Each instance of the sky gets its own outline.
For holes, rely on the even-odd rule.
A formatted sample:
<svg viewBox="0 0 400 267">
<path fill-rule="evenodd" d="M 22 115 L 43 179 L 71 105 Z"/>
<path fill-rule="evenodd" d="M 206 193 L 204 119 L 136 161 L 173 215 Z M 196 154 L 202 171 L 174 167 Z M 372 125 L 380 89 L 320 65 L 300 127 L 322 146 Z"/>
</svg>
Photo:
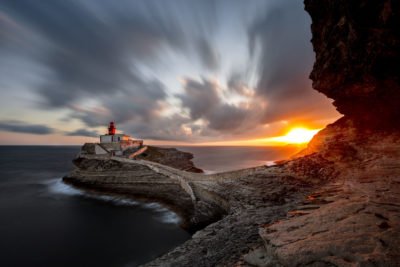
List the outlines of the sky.
<svg viewBox="0 0 400 267">
<path fill-rule="evenodd" d="M 238 144 L 283 135 L 295 126 L 318 130 L 341 116 L 332 105 L 332 101 L 312 88 L 309 77 L 315 57 L 311 43 L 310 20 L 301 0 L 201 0 L 156 0 L 120 0 L 116 1 L 102 0 L 0 0 L 0 145 L 25 144 L 70 145 L 96 141 L 99 134 L 105 134 L 109 122 L 114 120 L 119 131 L 155 144 Z"/>
</svg>

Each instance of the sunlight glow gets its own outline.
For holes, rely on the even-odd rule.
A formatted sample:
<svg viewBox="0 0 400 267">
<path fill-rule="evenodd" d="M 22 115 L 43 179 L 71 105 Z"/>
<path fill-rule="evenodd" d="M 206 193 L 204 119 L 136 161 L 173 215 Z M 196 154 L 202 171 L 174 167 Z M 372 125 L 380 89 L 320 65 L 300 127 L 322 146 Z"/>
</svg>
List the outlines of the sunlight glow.
<svg viewBox="0 0 400 267">
<path fill-rule="evenodd" d="M 148 144 L 157 145 L 171 145 L 194 146 L 282 146 L 291 145 L 295 146 L 299 148 L 305 148 L 307 143 L 312 139 L 315 134 L 322 129 L 316 129 L 312 130 L 301 127 L 295 127 L 290 130 L 287 134 L 283 136 L 271 137 L 262 139 L 240 140 L 209 142 L 194 143 L 178 142 L 174 141 L 171 143 L 167 141 L 146 140 Z"/>
<path fill-rule="evenodd" d="M 310 130 L 300 127 L 298 128 L 294 128 L 288 132 L 285 136 L 283 136 L 268 138 L 268 141 L 279 142 L 290 144 L 301 144 L 309 142 L 313 137 L 320 129 L 314 130 Z"/>
</svg>

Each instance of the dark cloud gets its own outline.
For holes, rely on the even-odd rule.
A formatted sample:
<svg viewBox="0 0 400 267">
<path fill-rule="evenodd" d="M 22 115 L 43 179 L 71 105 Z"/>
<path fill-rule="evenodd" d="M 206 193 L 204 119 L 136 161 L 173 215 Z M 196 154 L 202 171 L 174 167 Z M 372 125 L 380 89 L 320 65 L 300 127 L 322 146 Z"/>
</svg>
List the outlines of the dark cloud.
<svg viewBox="0 0 400 267">
<path fill-rule="evenodd" d="M 203 79 L 202 81 L 198 81 L 191 79 L 186 79 L 184 87 L 184 93 L 177 96 L 182 100 L 183 107 L 188 108 L 190 113 L 190 116 L 194 121 L 203 117 L 209 117 L 213 109 L 220 104 L 220 100 L 218 94 L 218 88 L 217 84 L 211 82 L 211 81 Z"/>
<path fill-rule="evenodd" d="M 211 45 L 207 39 L 203 38 L 202 38 L 197 42 L 197 47 L 201 61 L 205 68 L 213 71 L 217 70 L 218 66 L 219 65 L 217 52 L 215 50 Z"/>
<path fill-rule="evenodd" d="M 246 82 L 245 83 L 245 78 L 242 72 L 238 71 L 234 72 L 232 72 L 228 78 L 227 85 L 230 91 L 233 92 L 237 93 L 237 94 L 245 96 L 249 96 L 252 94 L 251 90 L 248 89 L 248 86 Z"/>
<path fill-rule="evenodd" d="M 160 101 L 164 100 L 166 94 L 163 85 L 157 81 L 153 81 L 151 84 L 142 84 L 141 90 L 129 92 L 124 92 L 118 95 L 102 98 L 102 108 L 86 109 L 75 106 L 70 106 L 73 110 L 71 117 L 76 118 L 80 120 L 90 127 L 94 127 L 107 125 L 107 122 L 114 121 L 120 124 L 144 121 L 148 124 L 150 124 L 160 116 L 158 111 L 162 109 Z"/>
<path fill-rule="evenodd" d="M 20 121 L 10 120 L 8 121 L 1 121 L 0 124 L 0 130 L 4 131 L 22 133 L 27 133 L 32 134 L 43 135 L 55 133 L 54 129 L 44 125 L 34 124 L 30 124 Z"/>
<path fill-rule="evenodd" d="M 164 100 L 167 95 L 166 94 L 164 86 L 161 82 L 155 80 L 151 82 L 144 83 L 140 86 L 140 90 L 130 92 L 122 94 L 119 96 L 115 96 L 103 99 L 103 106 L 109 110 L 110 110 L 112 117 L 122 123 L 127 121 L 141 119 L 149 121 L 158 116 L 157 111 L 161 109 L 160 102 Z"/>
<path fill-rule="evenodd" d="M 301 114 L 305 116 L 315 116 L 315 110 L 327 110 L 323 108 L 330 105 L 328 99 L 312 89 L 311 82 L 308 77 L 311 70 L 314 59 L 311 43 L 310 20 L 309 16 L 303 11 L 303 3 L 299 1 L 284 0 L 275 2 L 275 6 L 268 11 L 265 15 L 254 22 L 249 29 L 249 35 L 250 51 L 253 56 L 258 56 L 255 51 L 260 48 L 260 56 L 258 69 L 259 75 L 258 83 L 256 89 L 257 97 L 264 99 L 268 104 L 264 112 L 263 121 L 265 123 L 272 122 L 290 117 L 297 114 Z M 333 115 L 332 110 L 329 114 Z"/>
<path fill-rule="evenodd" d="M 78 119 L 91 127 L 101 126 L 115 119 L 120 125 L 125 123 L 143 126 L 139 129 L 150 129 L 146 136 L 160 136 L 159 131 L 155 132 L 159 125 L 163 125 L 164 137 L 168 134 L 168 126 L 172 126 L 168 119 L 159 118 L 162 107 L 167 95 L 165 86 L 157 78 L 147 77 L 139 71 L 141 64 L 149 64 L 162 58 L 165 47 L 189 53 L 193 46 L 202 65 L 211 70 L 215 70 L 219 66 L 215 49 L 211 46 L 208 33 L 215 24 L 215 1 L 196 2 L 189 5 L 179 1 L 164 4 L 157 1 L 145 1 L 141 2 L 121 1 L 112 4 L 107 1 L 89 2 L 56 0 L 52 1 L 42 1 L 22 0 L 1 3 L 1 7 L 7 12 L 7 16 L 0 16 L 1 20 L 14 21 L 28 33 L 39 37 L 40 41 L 31 42 L 13 43 L 18 54 L 33 44 L 38 50 L 31 56 L 48 69 L 42 83 L 36 89 L 42 99 L 41 108 L 67 108 L 72 110 L 70 117 Z M 101 104 L 96 108 L 83 108 L 78 104 L 92 99 Z M 0 32 L 3 35 L 11 33 L 10 27 L 3 27 Z M 12 42 L 12 38 L 8 38 L 8 42 Z M 153 130 L 152 123 L 157 126 Z M 188 45 L 189 40 L 192 44 Z"/>
<path fill-rule="evenodd" d="M 86 129 L 78 129 L 78 130 L 70 132 L 66 132 L 65 135 L 68 136 L 77 136 L 94 137 L 98 137 L 99 135 L 100 134 L 96 131 L 90 131 Z"/>
<path fill-rule="evenodd" d="M 279 94 L 283 90 L 282 87 L 293 80 L 301 78 L 306 81 L 314 60 L 314 56 L 310 42 L 311 36 L 310 26 L 311 22 L 310 17 L 303 11 L 303 3 L 299 1 L 283 0 L 278 2 L 266 12 L 264 16 L 257 19 L 249 28 L 249 45 L 250 51 L 253 55 L 258 45 L 261 50 L 259 68 L 260 76 L 258 88 L 260 94 L 266 94 L 270 95 L 275 93 Z M 287 90 L 303 90 L 294 88 L 286 88 Z"/>
<path fill-rule="evenodd" d="M 114 120 L 112 115 L 108 110 L 104 109 L 97 108 L 91 109 L 86 109 L 76 106 L 71 106 L 72 110 L 72 115 L 71 113 L 69 117 L 78 119 L 90 127 L 102 126 L 107 125 L 107 123 Z M 66 118 L 69 119 L 71 118 Z"/>
<path fill-rule="evenodd" d="M 149 16 L 144 16 L 139 7 L 135 9 L 128 6 L 129 12 L 123 10 L 121 5 L 110 5 L 105 2 L 98 6 L 86 5 L 79 1 L 35 1 L 23 0 L 6 2 L 5 7 L 21 24 L 35 32 L 47 41 L 48 51 L 38 59 L 50 69 L 48 80 L 37 89 L 49 107 L 64 107 L 81 98 L 115 95 L 119 92 L 140 91 L 148 88 L 155 83 L 151 80 L 145 80 L 135 69 L 135 63 L 142 61 L 148 61 L 154 59 L 162 45 L 180 48 L 185 47 L 184 35 L 178 26 L 166 19 L 158 23 Z M 153 96 L 150 91 L 149 97 Z"/>
<path fill-rule="evenodd" d="M 210 123 L 209 126 L 212 129 L 219 131 L 233 131 L 233 133 L 242 126 L 245 119 L 250 111 L 233 106 L 233 105 L 224 104 L 219 106 L 214 110 L 212 112 L 209 118 L 208 118 Z"/>
<path fill-rule="evenodd" d="M 240 127 L 250 111 L 236 106 L 227 104 L 223 102 L 218 92 L 220 89 L 218 85 L 214 82 L 204 79 L 202 81 L 198 81 L 191 79 L 186 79 L 184 89 L 185 93 L 178 95 L 182 102 L 183 107 L 189 110 L 189 113 L 192 120 L 204 119 L 208 123 L 208 127 L 211 129 L 223 132 L 228 131 L 233 131 Z"/>
<path fill-rule="evenodd" d="M 184 132 L 183 125 L 191 122 L 191 119 L 177 114 L 174 115 L 169 117 L 160 117 L 153 120 L 152 123 L 148 123 L 148 121 L 136 121 L 122 125 L 121 128 L 125 132 L 132 134 L 136 138 L 150 139 L 159 140 L 182 141 L 188 141 L 193 140 L 193 136 Z"/>
</svg>

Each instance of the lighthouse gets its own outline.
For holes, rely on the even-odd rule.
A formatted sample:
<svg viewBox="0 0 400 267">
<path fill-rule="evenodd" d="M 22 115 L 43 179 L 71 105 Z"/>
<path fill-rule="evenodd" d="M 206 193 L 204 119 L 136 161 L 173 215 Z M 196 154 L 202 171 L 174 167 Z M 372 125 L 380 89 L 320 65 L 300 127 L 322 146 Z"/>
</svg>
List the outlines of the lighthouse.
<svg viewBox="0 0 400 267">
<path fill-rule="evenodd" d="M 128 135 L 120 133 L 116 134 L 116 127 L 114 122 L 110 122 L 108 128 L 108 134 L 100 135 L 100 143 L 97 144 L 96 149 L 96 154 L 103 154 L 110 153 L 114 155 L 122 155 L 123 151 L 129 148 L 138 148 L 143 146 L 143 140 L 137 140 L 133 139 Z"/>
<path fill-rule="evenodd" d="M 111 135 L 115 135 L 116 128 L 115 127 L 114 122 L 110 122 L 108 130 L 110 132 L 107 134 Z"/>
</svg>

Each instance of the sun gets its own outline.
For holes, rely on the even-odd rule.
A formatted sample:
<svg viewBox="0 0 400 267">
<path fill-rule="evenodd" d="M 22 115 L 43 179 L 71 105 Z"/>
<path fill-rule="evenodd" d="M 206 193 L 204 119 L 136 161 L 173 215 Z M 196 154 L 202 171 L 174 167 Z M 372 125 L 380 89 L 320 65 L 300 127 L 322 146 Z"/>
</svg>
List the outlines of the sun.
<svg viewBox="0 0 400 267">
<path fill-rule="evenodd" d="M 291 129 L 285 136 L 274 137 L 270 138 L 270 141 L 280 142 L 284 143 L 293 144 L 301 144 L 309 142 L 313 137 L 320 129 L 314 130 L 310 130 L 305 128 L 299 127 Z"/>
<path fill-rule="evenodd" d="M 282 136 L 278 136 L 259 139 L 244 140 L 238 141 L 231 141 L 219 142 L 207 143 L 207 145 L 213 145 L 238 146 L 236 145 L 245 146 L 283 146 L 291 144 L 294 145 L 299 145 L 303 146 L 311 140 L 315 134 L 319 132 L 322 129 L 317 129 L 311 130 L 306 128 L 300 127 L 295 127 L 290 130 L 286 135 Z M 201 144 L 205 146 L 205 143 Z"/>
</svg>

